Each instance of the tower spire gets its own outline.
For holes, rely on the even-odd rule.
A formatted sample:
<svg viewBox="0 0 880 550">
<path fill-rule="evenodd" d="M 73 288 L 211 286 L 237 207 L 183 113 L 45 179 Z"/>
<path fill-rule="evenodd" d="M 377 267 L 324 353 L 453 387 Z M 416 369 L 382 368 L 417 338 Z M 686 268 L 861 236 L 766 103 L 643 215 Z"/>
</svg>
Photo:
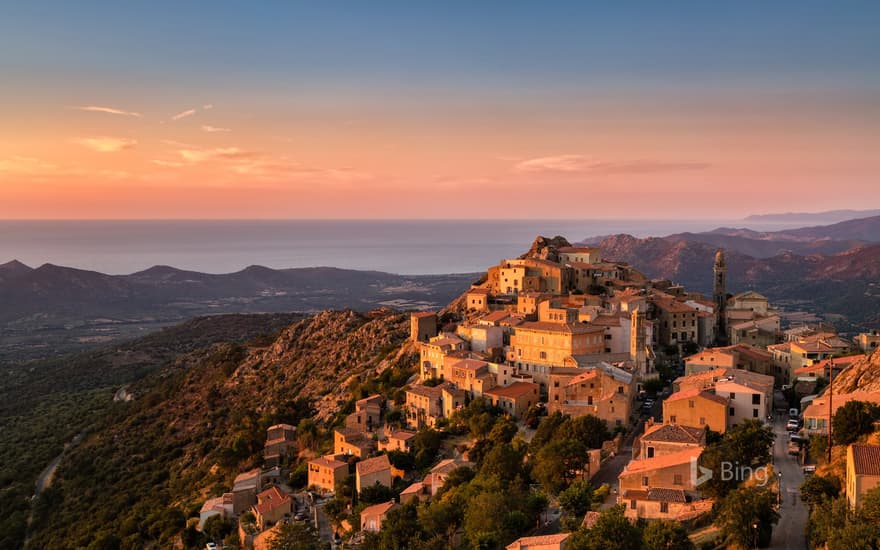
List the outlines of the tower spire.
<svg viewBox="0 0 880 550">
<path fill-rule="evenodd" d="M 715 254 L 713 270 L 714 277 L 713 296 L 715 307 L 716 320 L 715 327 L 715 340 L 717 345 L 726 345 L 728 339 L 727 334 L 726 312 L 727 298 L 726 284 L 727 270 L 725 254 L 723 249 L 718 249 Z"/>
</svg>

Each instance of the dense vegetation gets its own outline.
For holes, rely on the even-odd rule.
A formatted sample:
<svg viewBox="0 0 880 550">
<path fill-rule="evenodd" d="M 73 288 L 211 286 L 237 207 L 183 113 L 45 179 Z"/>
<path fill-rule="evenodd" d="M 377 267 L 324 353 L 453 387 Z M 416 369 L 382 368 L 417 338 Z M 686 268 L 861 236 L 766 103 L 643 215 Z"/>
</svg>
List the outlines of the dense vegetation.
<svg viewBox="0 0 880 550">
<path fill-rule="evenodd" d="M 69 357 L 21 365 L 2 365 L 3 382 L 0 386 L 0 548 L 16 548 L 22 545 L 26 532 L 30 506 L 29 499 L 34 492 L 34 484 L 39 474 L 77 434 L 99 430 L 103 419 L 120 412 L 126 405 L 111 401 L 115 391 L 161 368 L 180 354 L 206 348 L 218 342 L 242 342 L 275 332 L 302 316 L 280 315 L 228 315 L 199 318 L 122 345 Z M 50 490 L 35 504 L 38 512 L 45 510 L 58 496 Z M 40 527 L 39 520 L 33 527 Z"/>
</svg>

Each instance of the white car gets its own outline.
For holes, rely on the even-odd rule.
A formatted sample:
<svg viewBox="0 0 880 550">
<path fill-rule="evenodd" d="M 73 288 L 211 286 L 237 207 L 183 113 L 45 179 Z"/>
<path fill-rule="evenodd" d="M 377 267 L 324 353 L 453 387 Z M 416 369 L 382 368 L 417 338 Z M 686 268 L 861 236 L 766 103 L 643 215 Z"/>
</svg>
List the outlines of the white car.
<svg viewBox="0 0 880 550">
<path fill-rule="evenodd" d="M 216 550 L 218 549 L 217 545 L 213 542 L 208 542 L 206 545 L 206 550 Z"/>
<path fill-rule="evenodd" d="M 795 419 L 789 419 L 786 425 L 788 431 L 797 431 L 800 427 L 799 421 Z"/>
</svg>

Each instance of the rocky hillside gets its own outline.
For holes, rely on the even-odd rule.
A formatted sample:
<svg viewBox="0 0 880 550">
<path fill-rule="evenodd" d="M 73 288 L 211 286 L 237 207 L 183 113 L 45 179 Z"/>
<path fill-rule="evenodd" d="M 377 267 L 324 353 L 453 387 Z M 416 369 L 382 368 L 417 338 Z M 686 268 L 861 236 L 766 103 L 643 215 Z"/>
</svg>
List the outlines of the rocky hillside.
<svg viewBox="0 0 880 550">
<path fill-rule="evenodd" d="M 880 392 L 880 349 L 855 362 L 837 376 L 834 380 L 833 388 L 834 394 L 850 393 L 856 391 L 863 391 Z"/>
<path fill-rule="evenodd" d="M 235 474 L 257 464 L 268 426 L 278 422 L 296 423 L 312 418 L 331 423 L 349 410 L 363 380 L 375 384 L 377 373 L 395 377 L 393 387 L 404 386 L 416 361 L 407 342 L 408 316 L 379 309 L 366 315 L 348 311 L 322 313 L 288 326 L 273 341 L 248 345 L 224 344 L 180 356 L 176 361 L 129 388 L 135 400 L 113 404 L 113 412 L 70 452 L 59 469 L 54 486 L 40 497 L 33 529 L 32 548 L 72 548 L 97 543 L 124 548 L 170 548 L 184 526 L 185 519 L 197 511 L 205 497 L 229 490 Z"/>
</svg>

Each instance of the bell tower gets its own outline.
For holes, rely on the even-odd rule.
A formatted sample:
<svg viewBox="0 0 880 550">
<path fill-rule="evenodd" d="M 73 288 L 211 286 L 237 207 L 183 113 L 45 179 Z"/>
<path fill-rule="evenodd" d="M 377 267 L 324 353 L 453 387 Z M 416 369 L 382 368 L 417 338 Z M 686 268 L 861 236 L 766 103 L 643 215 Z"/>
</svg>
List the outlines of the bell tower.
<svg viewBox="0 0 880 550">
<path fill-rule="evenodd" d="M 727 299 L 726 283 L 727 271 L 725 255 L 723 249 L 719 249 L 715 254 L 713 270 L 714 278 L 713 294 L 715 309 L 716 320 L 715 327 L 715 340 L 717 345 L 726 345 L 727 341 L 726 311 Z"/>
</svg>

